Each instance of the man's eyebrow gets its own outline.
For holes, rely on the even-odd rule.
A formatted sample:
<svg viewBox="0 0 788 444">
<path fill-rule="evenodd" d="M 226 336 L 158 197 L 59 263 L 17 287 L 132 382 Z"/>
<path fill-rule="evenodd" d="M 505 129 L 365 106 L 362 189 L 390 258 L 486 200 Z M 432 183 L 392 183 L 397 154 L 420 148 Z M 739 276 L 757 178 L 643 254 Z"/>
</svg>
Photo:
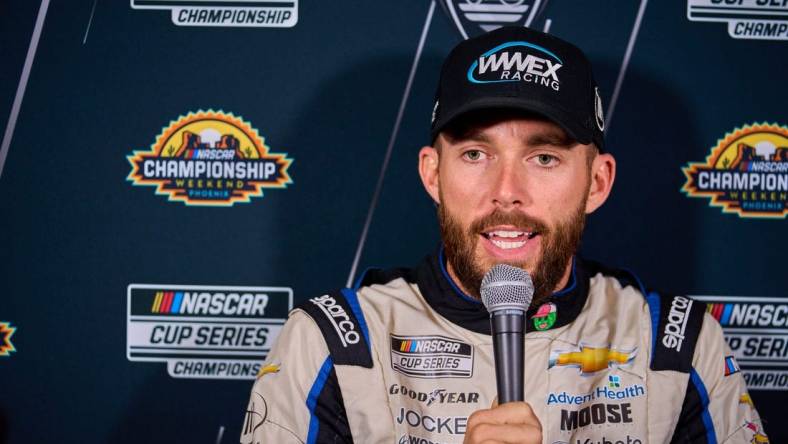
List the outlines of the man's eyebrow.
<svg viewBox="0 0 788 444">
<path fill-rule="evenodd" d="M 446 134 L 451 142 L 473 141 L 485 143 L 491 143 L 491 138 L 487 135 L 479 128 L 470 128 L 458 134 Z"/>
<path fill-rule="evenodd" d="M 530 146 L 538 146 L 549 145 L 564 148 L 569 148 L 578 143 L 562 130 L 561 132 L 555 132 L 539 133 L 528 136 L 526 143 Z"/>
</svg>

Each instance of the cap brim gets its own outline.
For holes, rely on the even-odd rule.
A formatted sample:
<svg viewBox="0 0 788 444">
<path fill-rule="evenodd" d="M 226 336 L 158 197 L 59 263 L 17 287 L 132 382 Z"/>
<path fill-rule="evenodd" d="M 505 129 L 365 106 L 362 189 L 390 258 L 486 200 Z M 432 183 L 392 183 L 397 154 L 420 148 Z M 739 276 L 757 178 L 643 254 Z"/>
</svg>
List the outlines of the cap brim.
<svg viewBox="0 0 788 444">
<path fill-rule="evenodd" d="M 450 114 L 439 118 L 431 132 L 431 139 L 433 143 L 441 131 L 457 118 L 470 112 L 493 109 L 511 109 L 529 111 L 540 115 L 555 123 L 565 131 L 576 141 L 582 144 L 590 144 L 593 140 L 593 136 L 589 130 L 581 125 L 568 113 L 554 106 L 546 106 L 544 102 L 538 101 L 533 101 L 519 97 L 499 97 L 491 98 L 487 97 L 470 101 Z"/>
</svg>

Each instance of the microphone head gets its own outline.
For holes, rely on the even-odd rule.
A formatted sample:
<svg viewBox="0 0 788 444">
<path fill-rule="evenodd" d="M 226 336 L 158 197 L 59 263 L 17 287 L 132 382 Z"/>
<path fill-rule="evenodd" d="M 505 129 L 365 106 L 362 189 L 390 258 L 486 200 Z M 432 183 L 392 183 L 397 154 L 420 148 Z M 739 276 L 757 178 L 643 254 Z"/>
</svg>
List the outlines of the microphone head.
<svg viewBox="0 0 788 444">
<path fill-rule="evenodd" d="M 497 311 L 510 309 L 526 311 L 532 302 L 534 287 L 530 276 L 526 270 L 506 264 L 497 264 L 486 273 L 482 281 L 480 291 L 482 302 L 490 313 Z"/>
</svg>

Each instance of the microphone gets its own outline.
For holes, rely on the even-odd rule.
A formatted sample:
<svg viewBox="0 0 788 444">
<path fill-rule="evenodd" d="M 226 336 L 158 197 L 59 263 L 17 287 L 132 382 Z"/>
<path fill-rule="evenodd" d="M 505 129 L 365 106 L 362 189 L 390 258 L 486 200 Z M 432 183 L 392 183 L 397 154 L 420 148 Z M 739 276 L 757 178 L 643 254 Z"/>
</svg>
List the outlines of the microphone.
<svg viewBox="0 0 788 444">
<path fill-rule="evenodd" d="M 524 348 L 525 314 L 532 301 L 534 289 L 530 275 L 523 269 L 504 264 L 497 264 L 486 273 L 482 281 L 480 291 L 482 301 L 490 314 L 496 377 L 499 404 L 524 400 Z"/>
</svg>

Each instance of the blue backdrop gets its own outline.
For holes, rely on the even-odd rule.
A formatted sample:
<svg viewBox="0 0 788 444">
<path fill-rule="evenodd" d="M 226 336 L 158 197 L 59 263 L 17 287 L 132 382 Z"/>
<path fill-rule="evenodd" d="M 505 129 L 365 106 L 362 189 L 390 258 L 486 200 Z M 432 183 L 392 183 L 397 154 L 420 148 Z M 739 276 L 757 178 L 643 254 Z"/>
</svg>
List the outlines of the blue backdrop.
<svg viewBox="0 0 788 444">
<path fill-rule="evenodd" d="M 0 2 L 0 123 L 4 124 L 0 169 L 0 442 L 237 442 L 252 380 L 291 305 L 345 284 L 368 266 L 413 265 L 438 243 L 434 209 L 415 171 L 418 149 L 427 142 L 434 89 L 442 59 L 459 40 L 507 20 L 545 30 L 576 43 L 592 58 L 607 117 L 607 145 L 619 162 L 618 176 L 610 201 L 590 218 L 582 249 L 584 255 L 636 271 L 649 286 L 702 298 L 722 323 L 774 443 L 788 440 L 788 429 L 780 421 L 788 383 L 788 299 L 785 268 L 788 141 L 785 76 L 788 65 L 788 6 L 783 2 L 744 1 L 723 10 L 711 0 L 661 2 L 641 0 L 330 1 L 45 0 Z M 204 160 L 205 172 L 169 169 L 167 158 Z M 494 4 L 507 14 L 473 15 L 468 4 Z M 230 151 L 230 170 L 214 169 L 208 157 Z M 754 171 L 746 183 L 722 177 Z"/>
</svg>

